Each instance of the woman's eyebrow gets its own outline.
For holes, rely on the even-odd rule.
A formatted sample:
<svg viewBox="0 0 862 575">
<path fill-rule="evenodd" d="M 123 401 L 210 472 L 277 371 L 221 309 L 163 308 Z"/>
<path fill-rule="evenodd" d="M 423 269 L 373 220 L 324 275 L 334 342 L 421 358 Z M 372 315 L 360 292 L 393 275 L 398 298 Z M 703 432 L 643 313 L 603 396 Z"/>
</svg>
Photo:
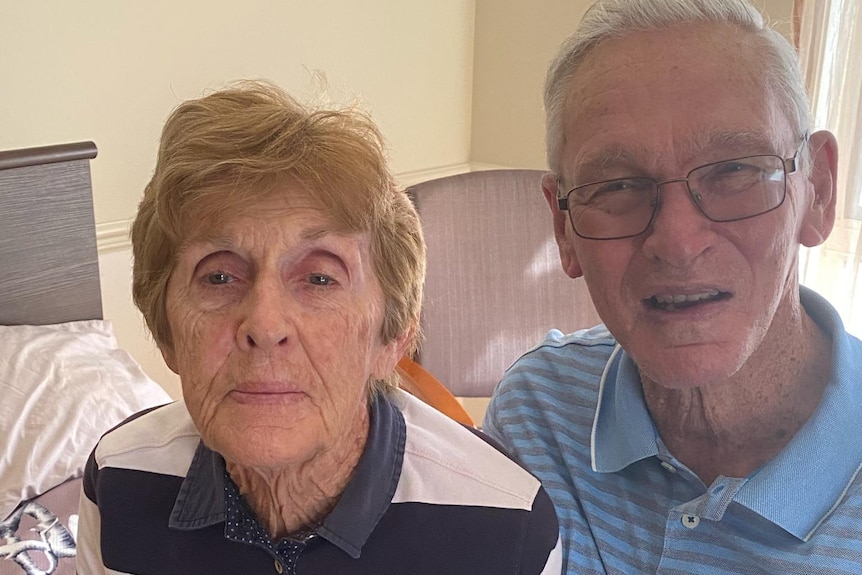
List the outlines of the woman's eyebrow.
<svg viewBox="0 0 862 575">
<path fill-rule="evenodd" d="M 305 241 L 310 241 L 317 240 L 321 238 L 334 233 L 333 230 L 327 227 L 321 227 L 310 228 L 302 231 L 299 238 Z"/>
</svg>

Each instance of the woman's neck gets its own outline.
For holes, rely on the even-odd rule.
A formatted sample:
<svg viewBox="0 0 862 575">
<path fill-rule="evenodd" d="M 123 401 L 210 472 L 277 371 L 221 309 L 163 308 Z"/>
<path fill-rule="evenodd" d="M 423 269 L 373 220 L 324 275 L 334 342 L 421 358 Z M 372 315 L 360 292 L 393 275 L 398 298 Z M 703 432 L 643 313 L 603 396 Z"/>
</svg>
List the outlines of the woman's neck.
<svg viewBox="0 0 862 575">
<path fill-rule="evenodd" d="M 309 460 L 278 469 L 265 469 L 245 467 L 226 461 L 227 472 L 238 487 L 240 492 L 272 539 L 276 541 L 291 534 L 318 526 L 334 507 L 350 480 L 364 450 L 369 431 L 369 415 L 367 410 L 360 410 L 362 414 L 350 432 L 343 435 L 343 440 L 329 449 L 319 452 Z"/>
</svg>

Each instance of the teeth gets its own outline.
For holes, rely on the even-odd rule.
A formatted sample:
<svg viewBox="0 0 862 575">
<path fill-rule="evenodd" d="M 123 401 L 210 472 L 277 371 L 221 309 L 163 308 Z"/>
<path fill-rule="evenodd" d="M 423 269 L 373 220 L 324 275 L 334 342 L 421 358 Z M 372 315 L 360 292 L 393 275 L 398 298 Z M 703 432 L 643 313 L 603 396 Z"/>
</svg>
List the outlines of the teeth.
<svg viewBox="0 0 862 575">
<path fill-rule="evenodd" d="M 689 302 L 694 302 L 713 298 L 719 294 L 719 290 L 711 290 L 711 291 L 698 294 L 657 295 L 656 294 L 655 299 L 658 303 L 665 304 L 675 304 Z"/>
</svg>

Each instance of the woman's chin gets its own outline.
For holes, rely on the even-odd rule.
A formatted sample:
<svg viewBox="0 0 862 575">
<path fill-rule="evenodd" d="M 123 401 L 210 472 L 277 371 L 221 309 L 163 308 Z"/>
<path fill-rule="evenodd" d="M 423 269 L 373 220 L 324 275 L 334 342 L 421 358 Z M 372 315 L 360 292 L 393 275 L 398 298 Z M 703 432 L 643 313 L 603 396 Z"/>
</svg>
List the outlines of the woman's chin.
<svg viewBox="0 0 862 575">
<path fill-rule="evenodd" d="M 317 451 L 316 442 L 305 432 L 293 432 L 287 433 L 283 430 L 268 430 L 264 428 L 259 428 L 239 438 L 234 438 L 215 442 L 213 449 L 218 452 L 230 463 L 246 468 L 284 470 L 300 465 L 312 459 Z"/>
</svg>

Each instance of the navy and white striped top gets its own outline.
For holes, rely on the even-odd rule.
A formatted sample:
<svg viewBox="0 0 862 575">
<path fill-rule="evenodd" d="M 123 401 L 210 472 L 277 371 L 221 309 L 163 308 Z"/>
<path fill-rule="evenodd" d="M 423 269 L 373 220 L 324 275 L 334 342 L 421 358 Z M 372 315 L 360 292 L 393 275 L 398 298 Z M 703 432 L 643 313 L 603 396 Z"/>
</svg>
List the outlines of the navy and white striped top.
<svg viewBox="0 0 862 575">
<path fill-rule="evenodd" d="M 260 528 L 255 514 L 245 507 L 225 472 L 224 459 L 204 445 L 182 401 L 157 408 L 121 425 L 103 437 L 86 466 L 80 509 L 77 564 L 79 575 L 156 573 L 166 575 L 270 573 L 276 575 L 310 574 L 377 575 L 393 573 L 467 575 L 559 575 L 561 568 L 561 548 L 553 505 L 538 481 L 481 437 L 409 395 L 399 392 L 372 401 L 370 430 L 362 456 L 336 506 L 314 531 L 301 539 L 270 540 Z"/>
<path fill-rule="evenodd" d="M 553 330 L 544 342 L 518 360 L 507 372 L 496 391 L 483 427 L 543 482 L 557 508 L 563 540 L 567 574 L 806 574 L 862 574 L 862 389 L 862 342 L 846 333 L 836 311 L 818 295 L 802 287 L 802 305 L 833 341 L 831 378 L 817 411 L 776 458 L 746 478 L 719 477 L 708 487 L 672 455 L 662 443 L 645 406 L 636 367 L 603 326 L 567 335 Z"/>
</svg>

